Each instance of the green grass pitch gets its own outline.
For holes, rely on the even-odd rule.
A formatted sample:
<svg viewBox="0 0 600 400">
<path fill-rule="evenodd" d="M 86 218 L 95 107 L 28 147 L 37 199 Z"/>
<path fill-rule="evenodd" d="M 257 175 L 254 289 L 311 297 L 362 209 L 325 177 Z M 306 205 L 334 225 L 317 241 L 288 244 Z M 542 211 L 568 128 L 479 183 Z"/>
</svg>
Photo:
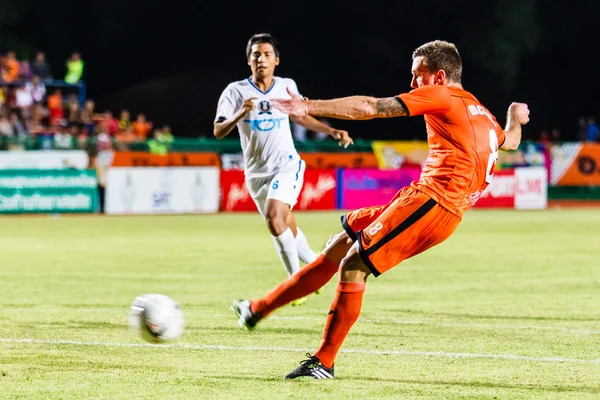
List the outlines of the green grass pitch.
<svg viewBox="0 0 600 400">
<path fill-rule="evenodd" d="M 281 377 L 318 346 L 336 282 L 330 282 L 319 296 L 312 295 L 303 307 L 284 307 L 249 334 L 239 328 L 228 307 L 233 299 L 260 297 L 284 278 L 284 271 L 275 253 L 271 238 L 257 213 L 192 216 L 122 217 L 7 217 L 0 220 L 0 399 L 349 399 L 414 398 L 465 399 L 600 399 L 600 211 L 587 209 L 528 212 L 470 210 L 454 236 L 439 246 L 406 262 L 379 278 L 369 278 L 361 317 L 351 331 L 336 362 L 335 381 L 284 382 Z M 152 292 L 167 294 L 181 303 L 188 324 L 183 336 L 169 347 L 142 344 L 127 327 L 128 306 L 136 295 Z M 297 219 L 315 250 L 321 248 L 331 234 L 340 231 L 339 212 L 297 213 Z"/>
</svg>

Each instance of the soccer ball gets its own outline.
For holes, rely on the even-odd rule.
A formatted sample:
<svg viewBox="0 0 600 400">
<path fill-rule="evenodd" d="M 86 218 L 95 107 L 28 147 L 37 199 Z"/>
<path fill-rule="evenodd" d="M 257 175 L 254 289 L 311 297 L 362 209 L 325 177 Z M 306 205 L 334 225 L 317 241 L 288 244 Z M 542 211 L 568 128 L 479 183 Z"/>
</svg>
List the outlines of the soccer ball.
<svg viewBox="0 0 600 400">
<path fill-rule="evenodd" d="M 169 297 L 161 294 L 146 294 L 141 296 L 136 297 L 132 303 L 129 315 L 129 323 L 132 329 L 144 340 L 151 343 L 161 343 L 177 339 L 183 333 L 184 327 L 184 322 L 183 313 L 178 303 Z"/>
</svg>

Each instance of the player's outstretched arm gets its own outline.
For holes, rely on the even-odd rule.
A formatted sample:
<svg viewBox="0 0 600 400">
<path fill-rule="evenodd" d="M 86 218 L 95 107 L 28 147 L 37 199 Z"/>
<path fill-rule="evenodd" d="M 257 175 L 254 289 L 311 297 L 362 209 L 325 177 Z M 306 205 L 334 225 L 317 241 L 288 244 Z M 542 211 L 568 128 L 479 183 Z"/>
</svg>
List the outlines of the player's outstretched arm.
<svg viewBox="0 0 600 400">
<path fill-rule="evenodd" d="M 522 126 L 529 122 L 529 113 L 528 105 L 524 103 L 515 103 L 510 104 L 507 114 L 507 120 L 505 130 L 505 140 L 501 148 L 505 150 L 516 150 L 521 142 L 522 132 Z"/>
<path fill-rule="evenodd" d="M 409 115 L 407 111 L 404 107 L 401 102 L 394 97 L 386 98 L 376 98 L 368 96 L 354 96 L 341 98 L 330 100 L 309 100 L 305 98 L 301 98 L 288 90 L 292 99 L 272 99 L 271 104 L 283 112 L 293 116 L 301 116 L 308 115 L 350 120 L 365 120 L 377 118 L 389 118 Z"/>
<path fill-rule="evenodd" d="M 345 148 L 354 143 L 352 139 L 349 135 L 347 131 L 333 128 L 321 122 L 313 117 L 309 115 L 301 116 L 293 116 L 293 115 L 289 117 L 293 122 L 298 124 L 304 127 L 309 130 L 317 132 L 321 132 L 327 134 L 338 141 L 339 145 Z"/>
<path fill-rule="evenodd" d="M 256 105 L 252 102 L 257 98 L 253 97 L 248 99 L 244 101 L 242 105 L 230 118 L 217 120 L 214 124 L 213 133 L 217 139 L 221 139 L 227 136 L 233 129 L 240 120 L 251 110 L 256 109 Z"/>
<path fill-rule="evenodd" d="M 311 115 L 353 120 L 367 120 L 377 118 L 388 118 L 408 115 L 402 104 L 394 97 L 386 98 L 377 98 L 366 96 L 352 96 L 330 100 L 307 100 L 308 104 L 307 113 Z"/>
</svg>

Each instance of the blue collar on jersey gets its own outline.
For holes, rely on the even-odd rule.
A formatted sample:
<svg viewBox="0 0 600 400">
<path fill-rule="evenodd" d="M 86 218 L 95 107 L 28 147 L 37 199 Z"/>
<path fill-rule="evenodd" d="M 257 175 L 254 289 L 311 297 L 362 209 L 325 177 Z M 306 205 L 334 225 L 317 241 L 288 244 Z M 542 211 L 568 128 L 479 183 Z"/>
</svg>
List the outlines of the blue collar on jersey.
<svg viewBox="0 0 600 400">
<path fill-rule="evenodd" d="M 254 84 L 250 78 L 247 78 L 247 79 L 251 86 L 255 88 L 257 90 L 262 94 L 268 94 L 274 87 L 277 81 L 277 80 L 274 76 L 273 82 L 271 86 L 268 90 L 264 92 Z"/>
</svg>

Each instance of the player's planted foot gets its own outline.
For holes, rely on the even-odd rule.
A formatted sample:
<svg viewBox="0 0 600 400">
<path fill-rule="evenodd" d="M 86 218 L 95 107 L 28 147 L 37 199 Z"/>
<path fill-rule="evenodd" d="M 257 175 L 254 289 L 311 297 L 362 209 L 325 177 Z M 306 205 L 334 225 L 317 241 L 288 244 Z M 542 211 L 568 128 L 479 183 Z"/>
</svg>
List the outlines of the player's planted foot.
<svg viewBox="0 0 600 400">
<path fill-rule="evenodd" d="M 232 303 L 231 309 L 238 317 L 238 324 L 242 327 L 249 331 L 254 329 L 256 325 L 262 318 L 261 313 L 253 313 L 250 307 L 250 302 L 246 300 L 237 300 Z"/>
<path fill-rule="evenodd" d="M 300 366 L 295 369 L 288 374 L 284 376 L 284 380 L 293 379 L 334 379 L 334 367 L 328 368 L 324 366 L 318 358 L 308 353 L 306 354 L 308 359 L 300 362 Z"/>
</svg>

